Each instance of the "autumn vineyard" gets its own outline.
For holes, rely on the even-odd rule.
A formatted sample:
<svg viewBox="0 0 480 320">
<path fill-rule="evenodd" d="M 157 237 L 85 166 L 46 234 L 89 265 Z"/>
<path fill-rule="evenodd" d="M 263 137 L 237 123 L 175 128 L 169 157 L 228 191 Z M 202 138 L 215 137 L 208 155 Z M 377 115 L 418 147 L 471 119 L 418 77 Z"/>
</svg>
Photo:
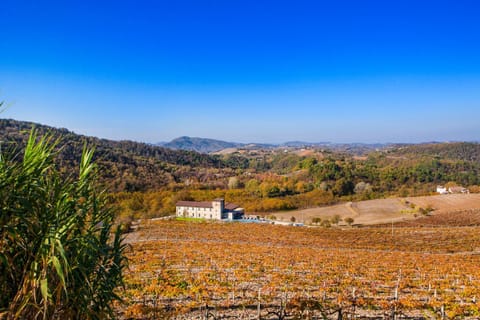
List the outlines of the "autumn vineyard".
<svg viewBox="0 0 480 320">
<path fill-rule="evenodd" d="M 442 221 L 436 226 L 434 217 L 429 220 L 431 227 L 411 226 L 392 226 L 361 228 L 301 228 L 255 224 L 145 220 L 127 239 L 131 246 L 129 253 L 130 265 L 126 275 L 125 291 L 121 291 L 125 302 L 116 306 L 125 319 L 408 319 L 479 319 L 480 312 L 480 227 L 464 225 L 460 219 L 455 227 L 442 227 Z"/>
</svg>

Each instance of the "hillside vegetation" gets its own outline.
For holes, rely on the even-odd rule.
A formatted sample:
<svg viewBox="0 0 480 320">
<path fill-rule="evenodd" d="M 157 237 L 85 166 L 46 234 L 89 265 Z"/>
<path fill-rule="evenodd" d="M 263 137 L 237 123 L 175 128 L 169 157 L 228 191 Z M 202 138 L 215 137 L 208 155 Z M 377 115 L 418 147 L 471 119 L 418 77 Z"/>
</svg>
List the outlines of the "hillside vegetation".
<svg viewBox="0 0 480 320">
<path fill-rule="evenodd" d="M 61 142 L 56 149 L 38 149 L 32 166 L 34 139 L 26 140 L 33 124 L 9 120 L 0 120 L 1 153 L 11 156 L 0 158 L 2 172 L 3 230 L 1 235 L 0 272 L 4 295 L 0 300 L 0 318 L 13 311 L 20 318 L 76 318 L 76 314 L 93 319 L 101 319 L 118 314 L 124 319 L 226 317 L 276 319 L 323 318 L 453 318 L 476 319 L 480 318 L 480 275 L 479 198 L 477 194 L 414 198 L 434 192 L 436 184 L 468 186 L 472 192 L 479 191 L 480 166 L 477 144 L 456 144 L 391 147 L 361 155 L 325 149 L 286 149 L 250 150 L 225 156 L 214 156 L 184 151 L 177 151 L 129 141 L 112 141 L 77 135 L 67 130 L 35 125 L 43 138 L 47 132 Z M 388 210 L 410 215 L 419 214 L 421 218 L 377 227 L 354 228 L 350 222 L 337 228 L 299 228 L 254 224 L 144 220 L 126 236 L 132 250 L 126 251 L 120 232 L 128 229 L 118 227 L 114 237 L 110 232 L 113 222 L 130 222 L 134 219 L 172 214 L 177 200 L 210 200 L 219 197 L 238 204 L 250 212 L 267 213 L 334 204 L 358 222 L 367 215 L 386 214 Z M 89 176 L 91 155 L 84 146 L 95 147 L 100 173 L 99 180 L 112 191 L 107 196 L 94 188 L 95 176 Z M 468 196 L 475 205 L 463 207 L 458 201 Z M 125 271 L 125 292 L 116 286 L 122 282 Z M 120 296 L 125 304 L 111 305 Z M 127 270 L 123 253 L 128 255 L 130 262 Z M 38 137 L 38 145 L 48 145 L 42 138 Z M 378 199 L 400 195 L 403 199 Z M 118 211 L 110 211 L 113 202 Z"/>
<path fill-rule="evenodd" d="M 443 159 L 458 160 L 470 162 L 480 162 L 480 143 L 458 142 L 452 142 L 450 143 L 439 143 L 431 144 L 411 145 L 407 147 L 394 148 L 391 153 L 399 155 L 405 155 L 416 158 L 419 156 L 433 157 L 439 159 Z"/>
<path fill-rule="evenodd" d="M 100 166 L 100 180 L 108 186 L 111 191 L 142 191 L 158 189 L 172 183 L 180 182 L 192 176 L 198 176 L 198 168 L 212 169 L 210 174 L 219 173 L 225 168 L 232 169 L 246 166 L 245 161 L 230 157 L 228 161 L 216 156 L 211 156 L 195 152 L 169 149 L 131 141 L 115 141 L 79 135 L 65 129 L 59 129 L 38 124 L 14 120 L 0 119 L 0 141 L 2 141 L 2 148 L 14 148 L 20 152 L 25 146 L 30 131 L 34 126 L 40 135 L 48 133 L 60 140 L 61 147 L 58 151 L 57 164 L 64 173 L 73 172 L 79 165 L 78 160 L 85 144 L 96 149 L 94 161 Z M 206 181 L 210 177 L 205 177 Z"/>
<path fill-rule="evenodd" d="M 397 196 L 401 197 L 426 195 L 434 193 L 437 184 L 469 186 L 471 192 L 479 191 L 480 176 L 480 146 L 474 143 L 457 143 L 387 146 L 383 149 L 368 152 L 359 157 L 357 152 L 350 153 L 347 146 L 339 151 L 323 147 L 297 148 L 293 147 L 242 149 L 227 155 L 210 155 L 189 151 L 175 150 L 129 141 L 114 141 L 77 135 L 65 129 L 57 129 L 36 124 L 40 134 L 50 132 L 63 142 L 58 157 L 59 171 L 68 176 L 78 165 L 78 159 L 84 144 L 96 148 L 96 160 L 100 169 L 100 182 L 107 186 L 111 192 L 111 200 L 119 205 L 119 216 L 132 218 L 171 215 L 175 209 L 175 202 L 179 200 L 191 200 L 204 201 L 222 197 L 245 208 L 248 213 L 264 213 L 322 206 L 342 202 L 366 200 Z M 33 124 L 11 120 L 0 120 L 0 138 L 3 148 L 15 148 L 20 151 L 24 146 L 27 135 Z"/>
</svg>

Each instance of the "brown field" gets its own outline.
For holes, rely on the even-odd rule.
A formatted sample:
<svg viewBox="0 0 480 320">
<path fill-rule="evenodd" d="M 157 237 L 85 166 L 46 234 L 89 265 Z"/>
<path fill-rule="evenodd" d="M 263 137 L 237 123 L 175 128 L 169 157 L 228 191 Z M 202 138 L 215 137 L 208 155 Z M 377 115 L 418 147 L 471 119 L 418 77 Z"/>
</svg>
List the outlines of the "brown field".
<svg viewBox="0 0 480 320">
<path fill-rule="evenodd" d="M 212 154 L 222 155 L 226 155 L 234 153 L 238 151 L 238 148 L 225 148 L 227 149 L 223 149 L 215 152 L 212 152 Z"/>
<path fill-rule="evenodd" d="M 426 208 L 430 207 L 434 209 L 433 215 L 470 210 L 480 209 L 480 194 L 454 194 L 450 195 L 441 195 L 417 197 L 381 199 L 356 202 L 350 202 L 337 205 L 284 212 L 272 213 L 278 220 L 285 221 L 290 221 L 292 215 L 298 222 L 311 223 L 313 217 L 318 217 L 324 219 L 329 219 L 338 214 L 343 219 L 348 217 L 352 217 L 357 225 L 366 225 L 392 223 L 413 220 L 421 217 L 420 208 Z"/>
<path fill-rule="evenodd" d="M 436 213 L 462 210 L 475 209 L 480 209 L 480 194 L 453 194 L 449 195 L 440 195 L 421 197 L 410 197 L 406 199 L 422 207 L 427 207 L 428 205 L 432 205 Z"/>
<path fill-rule="evenodd" d="M 294 153 L 299 156 L 304 157 L 311 156 L 315 155 L 316 152 L 314 150 L 310 149 L 299 149 L 301 150 L 296 150 Z"/>
</svg>

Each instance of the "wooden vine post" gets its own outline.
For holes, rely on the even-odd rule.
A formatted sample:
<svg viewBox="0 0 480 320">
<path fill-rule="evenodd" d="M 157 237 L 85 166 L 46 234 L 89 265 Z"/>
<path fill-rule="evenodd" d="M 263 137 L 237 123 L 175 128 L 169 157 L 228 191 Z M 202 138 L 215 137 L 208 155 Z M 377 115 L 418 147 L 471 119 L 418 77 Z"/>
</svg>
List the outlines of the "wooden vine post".
<svg viewBox="0 0 480 320">
<path fill-rule="evenodd" d="M 258 294 L 257 311 L 257 319 L 260 320 L 261 318 L 261 288 L 259 288 L 258 290 Z"/>
</svg>

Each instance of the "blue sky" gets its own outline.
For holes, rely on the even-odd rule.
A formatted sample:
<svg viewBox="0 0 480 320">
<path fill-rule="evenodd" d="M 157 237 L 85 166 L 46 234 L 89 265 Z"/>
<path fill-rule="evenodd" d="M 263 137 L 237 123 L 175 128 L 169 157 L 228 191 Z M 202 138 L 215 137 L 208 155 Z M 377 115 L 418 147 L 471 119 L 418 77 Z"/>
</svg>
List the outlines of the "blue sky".
<svg viewBox="0 0 480 320">
<path fill-rule="evenodd" d="M 0 116 L 67 128 L 78 133 L 114 139 L 126 139 L 149 142 L 167 141 L 182 135 L 196 136 L 243 142 L 280 142 L 292 140 L 346 142 L 408 142 L 465 140 L 480 141 L 480 1 L 449 1 L 259 1 L 181 1 L 55 1 L 1 0 L 0 5 L 0 97 L 10 107 Z"/>
</svg>

